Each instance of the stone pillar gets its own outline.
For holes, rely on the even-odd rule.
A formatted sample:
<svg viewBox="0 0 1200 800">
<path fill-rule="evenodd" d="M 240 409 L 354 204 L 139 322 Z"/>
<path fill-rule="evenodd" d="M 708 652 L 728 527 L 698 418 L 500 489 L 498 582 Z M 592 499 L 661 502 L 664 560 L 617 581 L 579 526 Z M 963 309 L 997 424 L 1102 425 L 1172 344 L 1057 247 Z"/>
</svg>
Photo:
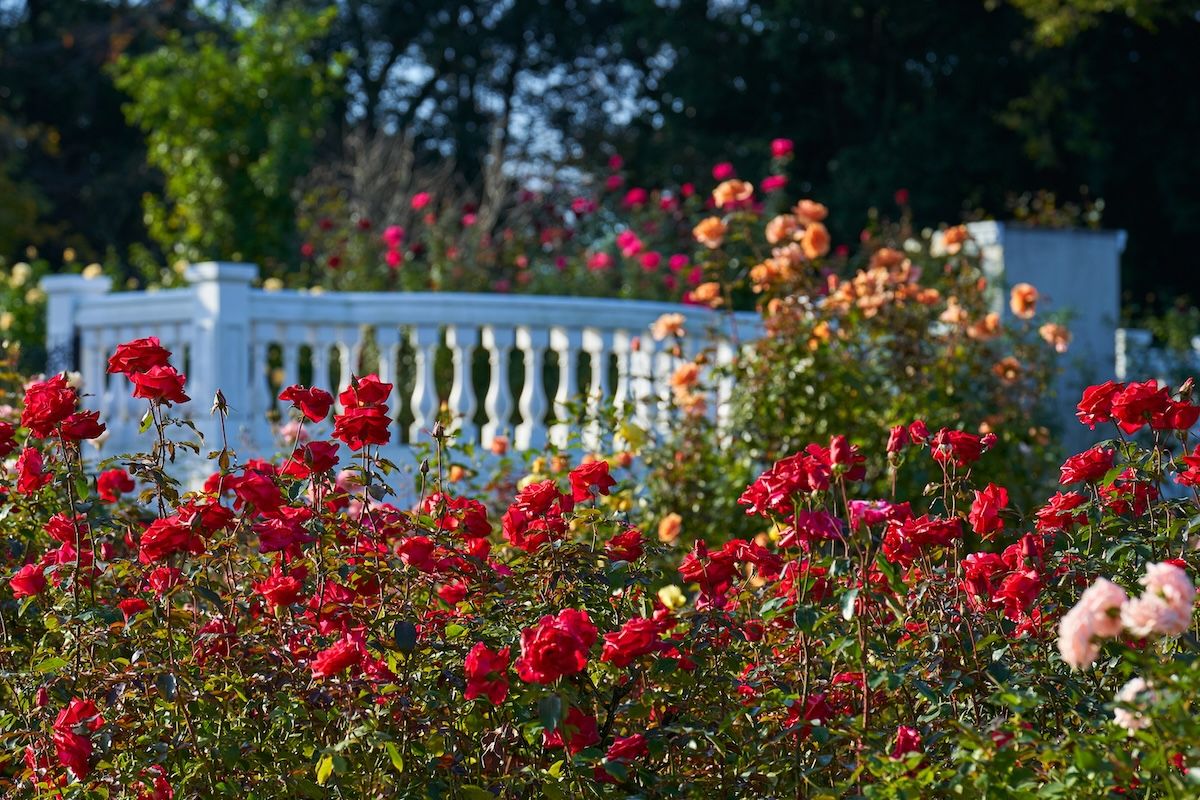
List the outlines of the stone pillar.
<svg viewBox="0 0 1200 800">
<path fill-rule="evenodd" d="M 76 369 L 76 311 L 88 298 L 107 294 L 111 289 L 111 279 L 104 276 L 88 278 L 75 274 L 48 275 L 40 281 L 40 287 L 46 294 L 46 348 L 47 358 L 46 373 L 50 375 Z"/>
<path fill-rule="evenodd" d="M 229 411 L 226 429 L 230 446 L 235 447 L 253 431 L 253 422 L 250 418 L 250 323 L 251 283 L 258 278 L 258 266 L 253 264 L 225 262 L 204 262 L 189 266 L 186 275 L 195 297 L 190 371 L 187 389 L 194 405 L 193 420 L 205 437 L 204 449 L 213 450 L 221 446 L 219 419 L 209 413 L 218 389 L 225 398 Z"/>
<path fill-rule="evenodd" d="M 1039 292 L 1038 317 L 1049 311 L 1064 312 L 1073 338 L 1069 351 L 1060 358 L 1061 371 L 1050 403 L 1062 412 L 1061 426 L 1068 446 L 1084 446 L 1093 438 L 1074 418 L 1074 408 L 1084 387 L 1114 378 L 1117 373 L 1117 331 L 1120 320 L 1120 260 L 1127 239 L 1124 231 L 1037 228 L 1013 223 L 979 222 L 968 226 L 981 251 L 984 271 L 996 289 L 993 308 L 1010 321 L 1009 290 L 1022 281 L 1034 285 Z"/>
</svg>

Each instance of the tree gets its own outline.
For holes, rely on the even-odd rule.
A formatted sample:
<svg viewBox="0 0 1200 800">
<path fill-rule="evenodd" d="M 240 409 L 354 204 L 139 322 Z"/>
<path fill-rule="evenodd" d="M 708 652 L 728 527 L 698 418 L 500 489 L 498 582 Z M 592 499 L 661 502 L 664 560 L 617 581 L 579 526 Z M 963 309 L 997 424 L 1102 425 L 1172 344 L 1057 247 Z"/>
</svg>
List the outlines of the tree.
<svg viewBox="0 0 1200 800">
<path fill-rule="evenodd" d="M 317 42 L 327 33 L 333 14 L 314 15 L 292 11 L 276 16 L 261 16 L 227 40 L 216 33 L 203 32 L 191 40 L 173 33 L 165 45 L 147 54 L 119 59 L 114 68 L 117 86 L 132 98 L 124 108 L 129 121 L 146 133 L 149 163 L 164 175 L 164 197 L 147 194 L 142 198 L 151 237 L 167 252 L 186 259 L 221 258 L 255 261 L 270 270 L 287 263 L 296 250 L 294 183 L 309 170 L 314 149 L 330 124 L 333 101 L 340 89 L 338 61 L 313 57 Z"/>
</svg>

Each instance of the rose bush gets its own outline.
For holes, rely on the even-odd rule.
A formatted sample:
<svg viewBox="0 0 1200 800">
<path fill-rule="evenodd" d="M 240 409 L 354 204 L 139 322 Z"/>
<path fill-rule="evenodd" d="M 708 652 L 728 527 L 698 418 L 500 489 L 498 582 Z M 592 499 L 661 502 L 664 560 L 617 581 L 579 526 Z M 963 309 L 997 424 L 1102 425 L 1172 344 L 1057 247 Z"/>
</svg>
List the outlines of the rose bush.
<svg viewBox="0 0 1200 800">
<path fill-rule="evenodd" d="M 1013 504 L 1028 508 L 1050 484 L 1058 458 L 1053 421 L 1053 379 L 1071 334 L 1059 320 L 1038 310 L 1036 287 L 1023 283 L 1009 288 L 988 279 L 966 227 L 914 232 L 906 212 L 895 223 L 878 220 L 864 232 L 858 249 L 832 248 L 825 225 L 829 210 L 809 198 L 788 207 L 779 191 L 758 204 L 754 186 L 732 179 L 712 191 L 714 213 L 694 228 L 705 255 L 696 259 L 705 280 L 688 294 L 688 300 L 726 310 L 751 298 L 762 315 L 762 335 L 749 342 L 731 366 L 712 371 L 715 347 L 699 332 L 662 324 L 654 336 L 681 361 L 671 381 L 676 418 L 668 436 L 634 435 L 647 466 L 647 507 L 677 515 L 684 539 L 749 535 L 750 529 L 734 503 L 741 484 L 782 455 L 840 434 L 901 462 L 909 433 L 895 426 L 914 419 L 929 419 L 995 436 L 990 458 L 975 468 L 979 479 L 1008 486 Z M 927 460 L 899 470 L 873 472 L 873 492 L 917 495 L 939 474 Z M 731 386 L 721 420 L 713 414 L 721 384 Z M 998 311 L 1005 304 L 1012 314 L 1006 322 Z"/>
<path fill-rule="evenodd" d="M 361 419 L 388 416 L 389 387 L 374 376 L 357 377 L 338 400 L 306 386 L 286 389 L 299 427 L 333 414 L 334 434 L 271 461 L 239 456 L 224 442 L 207 442 L 212 474 L 202 488 L 186 492 L 171 476 L 173 459 L 202 450 L 176 407 L 187 382 L 153 339 L 120 346 L 109 365 L 145 397 L 148 451 L 90 467 L 80 443 L 102 433 L 103 419 L 78 426 L 80 391 L 61 375 L 29 383 L 22 408 L 0 431 L 6 470 L 2 516 L 4 588 L 0 590 L 0 784 L 10 797 L 229 797 L 756 796 L 770 797 L 1107 796 L 1114 790 L 1182 796 L 1196 791 L 1197 728 L 1190 706 L 1197 679 L 1193 610 L 1197 498 L 1163 490 L 1200 484 L 1187 426 L 1197 418 L 1189 386 L 1176 393 L 1146 384 L 1095 386 L 1079 405 L 1085 425 L 1114 425 L 1115 438 L 1063 466 L 1063 489 L 1026 515 L 1010 501 L 1017 487 L 978 483 L 979 473 L 1002 446 L 1000 436 L 907 422 L 886 448 L 836 435 L 785 454 L 737 493 L 754 535 L 694 544 L 676 564 L 632 519 L 621 459 L 548 460 L 514 486 L 499 516 L 448 478 L 452 440 L 439 424 L 411 508 L 390 495 L 388 465 L 374 451 L 388 430 Z M 879 475 L 923 469 L 936 476 L 922 496 L 875 492 Z M 1146 432 L 1148 447 L 1127 437 Z"/>
</svg>

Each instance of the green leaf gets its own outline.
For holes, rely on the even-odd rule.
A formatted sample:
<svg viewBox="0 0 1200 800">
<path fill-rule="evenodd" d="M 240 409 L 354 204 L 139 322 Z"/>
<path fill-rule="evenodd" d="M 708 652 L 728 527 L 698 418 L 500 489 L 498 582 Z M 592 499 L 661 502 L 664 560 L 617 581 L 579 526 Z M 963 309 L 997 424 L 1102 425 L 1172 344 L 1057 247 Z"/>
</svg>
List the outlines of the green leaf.
<svg viewBox="0 0 1200 800">
<path fill-rule="evenodd" d="M 458 789 L 458 794 L 468 800 L 494 800 L 495 796 L 494 794 L 479 786 L 475 785 L 464 785 Z"/>
<path fill-rule="evenodd" d="M 68 661 L 60 657 L 52 656 L 40 662 L 33 667 L 34 671 L 38 673 L 44 673 L 56 671 L 68 665 Z"/>
<path fill-rule="evenodd" d="M 397 650 L 406 654 L 412 653 L 415 648 L 417 637 L 417 628 L 412 622 L 406 621 L 401 621 L 395 624 L 393 633 Z"/>
<path fill-rule="evenodd" d="M 319 785 L 324 786 L 333 772 L 334 767 L 334 763 L 332 754 L 326 753 L 318 762 L 316 768 L 316 780 Z"/>
<path fill-rule="evenodd" d="M 140 421 L 138 432 L 142 434 L 148 431 L 153 424 L 153 416 L 152 412 L 149 408 Z"/>
<path fill-rule="evenodd" d="M 395 743 L 390 741 L 385 743 L 385 748 L 393 765 L 397 772 L 403 774 L 404 770 L 404 761 L 399 749 Z"/>
<path fill-rule="evenodd" d="M 562 720 L 563 706 L 561 698 L 556 695 L 550 695 L 541 699 L 538 704 L 538 716 L 544 727 L 547 732 L 552 732 L 557 729 Z"/>
<path fill-rule="evenodd" d="M 856 587 L 849 590 L 843 594 L 840 603 L 842 618 L 848 621 L 852 619 L 854 614 L 855 603 L 860 589 Z"/>
</svg>

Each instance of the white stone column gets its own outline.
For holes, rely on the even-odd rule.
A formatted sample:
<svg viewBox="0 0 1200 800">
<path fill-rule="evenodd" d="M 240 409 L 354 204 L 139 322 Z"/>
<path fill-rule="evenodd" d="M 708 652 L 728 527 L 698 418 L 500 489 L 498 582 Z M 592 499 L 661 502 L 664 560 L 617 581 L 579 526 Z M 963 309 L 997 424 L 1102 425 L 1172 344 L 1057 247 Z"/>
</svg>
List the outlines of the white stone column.
<svg viewBox="0 0 1200 800">
<path fill-rule="evenodd" d="M 46 342 L 47 360 L 46 373 L 50 375 L 75 369 L 76 349 L 76 311 L 88 298 L 107 294 L 111 289 L 111 279 L 104 276 L 85 278 L 79 274 L 45 276 L 40 283 L 40 287 L 46 294 Z"/>
<path fill-rule="evenodd" d="M 209 451 L 221 447 L 219 419 L 210 413 L 217 389 L 224 395 L 229 412 L 226 428 L 230 446 L 235 448 L 246 440 L 254 445 L 255 413 L 263 410 L 252 408 L 250 382 L 264 378 L 250 375 L 251 321 L 251 284 L 258 276 L 258 267 L 253 264 L 224 262 L 205 262 L 189 266 L 186 275 L 191 285 L 195 300 L 191 365 L 186 391 L 192 399 L 191 417 L 205 437 L 204 447 Z"/>
</svg>

